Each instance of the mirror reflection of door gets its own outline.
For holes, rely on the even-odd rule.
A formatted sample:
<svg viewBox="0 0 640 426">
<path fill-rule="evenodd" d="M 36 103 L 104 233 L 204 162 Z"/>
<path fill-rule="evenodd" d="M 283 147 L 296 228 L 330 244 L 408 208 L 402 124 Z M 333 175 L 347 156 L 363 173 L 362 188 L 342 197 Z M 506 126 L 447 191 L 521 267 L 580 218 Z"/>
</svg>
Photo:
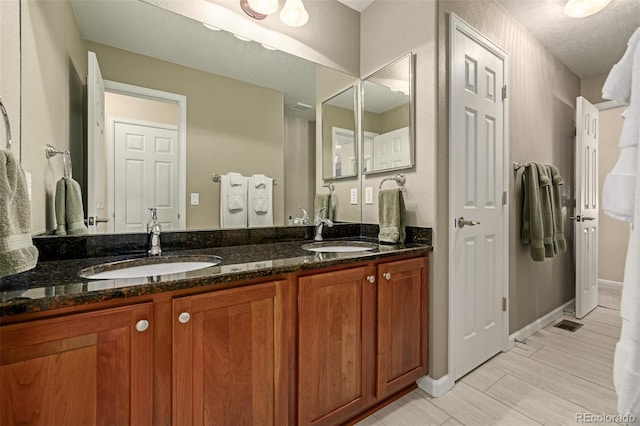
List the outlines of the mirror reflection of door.
<svg viewBox="0 0 640 426">
<path fill-rule="evenodd" d="M 328 99 L 322 103 L 322 140 L 323 162 L 323 179 L 332 179 L 357 176 L 357 159 L 355 101 L 356 92 L 354 85 Z"/>
</svg>

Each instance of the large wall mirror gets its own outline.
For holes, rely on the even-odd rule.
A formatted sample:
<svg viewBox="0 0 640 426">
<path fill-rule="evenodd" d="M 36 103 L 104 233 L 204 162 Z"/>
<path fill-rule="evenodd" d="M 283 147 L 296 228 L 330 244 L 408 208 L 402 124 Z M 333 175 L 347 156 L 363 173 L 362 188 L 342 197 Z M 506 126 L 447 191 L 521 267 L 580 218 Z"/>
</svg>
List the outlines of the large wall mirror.
<svg viewBox="0 0 640 426">
<path fill-rule="evenodd" d="M 357 175 L 357 165 L 358 161 L 356 113 L 357 107 L 357 93 L 356 86 L 354 85 L 322 102 L 322 126 L 323 178 L 325 180 L 353 177 Z"/>
<path fill-rule="evenodd" d="M 362 174 L 369 174 L 411 168 L 414 164 L 414 142 L 413 91 L 414 86 L 413 57 L 411 53 L 365 78 L 362 83 Z"/>
<path fill-rule="evenodd" d="M 252 41 L 240 40 L 230 33 L 206 26 L 201 22 L 141 1 L 83 0 L 21 1 L 22 50 L 22 137 L 26 168 L 34 172 L 33 231 L 50 233 L 56 227 L 53 198 L 57 179 L 61 178 L 61 159 L 44 160 L 43 147 L 46 142 L 71 151 L 74 162 L 74 178 L 80 182 L 85 196 L 85 210 L 110 221 L 97 223 L 92 232 L 144 232 L 149 208 L 173 204 L 172 218 L 160 218 L 166 230 L 220 229 L 220 183 L 212 181 L 212 175 L 236 172 L 248 177 L 259 173 L 273 179 L 273 226 L 284 226 L 289 216 L 297 216 L 299 206 L 312 211 L 316 187 L 316 166 L 317 112 L 327 93 L 317 94 L 317 86 L 332 87 L 326 79 L 338 76 L 333 86 L 344 87 L 360 79 Z M 94 75 L 87 53 L 93 52 L 106 89 L 104 104 L 96 109 L 104 108 L 103 122 L 97 126 L 82 104 L 88 74 Z M 142 150 L 143 131 L 155 138 L 154 150 L 174 153 L 173 163 L 144 171 L 138 156 L 127 164 L 124 149 Z M 338 209 L 337 221 L 361 221 L 351 211 L 344 218 Z M 103 146 L 90 142 L 95 132 L 104 134 Z M 69 126 L 68 134 L 52 137 L 57 127 Z M 67 111 L 60 107 L 59 99 L 69 99 Z M 154 183 L 143 186 L 136 184 L 154 179 Z M 86 87 L 88 98 L 95 87 Z M 40 117 L 51 117 L 44 124 Z M 153 156 L 150 150 L 142 155 Z"/>
</svg>

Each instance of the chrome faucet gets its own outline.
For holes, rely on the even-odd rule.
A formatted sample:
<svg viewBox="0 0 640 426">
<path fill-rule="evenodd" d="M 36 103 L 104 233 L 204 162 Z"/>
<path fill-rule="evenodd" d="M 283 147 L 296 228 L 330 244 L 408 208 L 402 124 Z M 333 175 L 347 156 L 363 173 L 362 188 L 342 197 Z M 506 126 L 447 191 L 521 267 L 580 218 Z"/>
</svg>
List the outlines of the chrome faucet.
<svg viewBox="0 0 640 426">
<path fill-rule="evenodd" d="M 314 241 L 323 241 L 323 237 L 322 234 L 323 230 L 323 226 L 326 225 L 329 227 L 333 227 L 333 222 L 327 218 L 322 218 L 321 215 L 326 209 L 326 207 L 321 207 L 318 211 L 315 218 L 315 234 Z"/>
<path fill-rule="evenodd" d="M 148 252 L 147 252 L 149 256 L 158 256 L 162 254 L 160 239 L 161 231 L 161 226 L 158 220 L 157 215 L 157 208 L 149 208 L 151 215 L 151 219 L 147 222 L 148 244 Z"/>
<path fill-rule="evenodd" d="M 302 217 L 298 218 L 295 218 L 294 223 L 295 224 L 304 225 L 308 225 L 310 224 L 310 220 L 307 212 L 303 207 L 299 207 L 299 209 L 302 213 Z"/>
</svg>

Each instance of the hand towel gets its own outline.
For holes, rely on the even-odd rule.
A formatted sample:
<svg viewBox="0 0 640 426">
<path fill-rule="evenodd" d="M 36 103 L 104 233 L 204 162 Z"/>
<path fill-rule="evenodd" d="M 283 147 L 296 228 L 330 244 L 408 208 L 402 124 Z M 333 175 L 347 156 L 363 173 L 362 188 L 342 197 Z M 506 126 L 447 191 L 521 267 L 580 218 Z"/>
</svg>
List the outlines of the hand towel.
<svg viewBox="0 0 640 426">
<path fill-rule="evenodd" d="M 57 224 L 56 235 L 81 235 L 89 233 L 84 221 L 84 210 L 82 200 L 81 188 L 78 182 L 71 178 L 63 177 L 57 183 L 55 197 L 55 213 Z"/>
<path fill-rule="evenodd" d="M 323 217 L 328 219 L 334 221 L 336 220 L 337 210 L 337 204 L 338 200 L 336 194 L 316 194 L 314 200 L 314 214 L 318 214 L 317 213 L 321 207 L 326 209 L 324 212 Z"/>
<path fill-rule="evenodd" d="M 551 206 L 553 214 L 554 240 L 554 250 L 556 254 L 563 253 L 566 251 L 566 242 L 564 234 L 564 224 L 562 212 L 561 193 L 561 188 L 564 184 L 564 179 L 560 174 L 558 169 L 552 165 L 548 165 L 547 168 L 552 181 L 551 196 Z"/>
<path fill-rule="evenodd" d="M 248 191 L 248 223 L 249 227 L 262 227 L 273 226 L 273 180 L 263 175 L 254 175 L 249 178 Z"/>
<path fill-rule="evenodd" d="M 240 186 L 244 183 L 246 178 L 239 173 L 234 172 L 230 172 L 229 174 L 228 172 L 229 181 L 231 186 Z"/>
<path fill-rule="evenodd" d="M 631 97 L 632 79 L 632 72 L 634 65 L 634 55 L 636 48 L 640 42 L 640 28 L 637 28 L 629 40 L 627 46 L 627 50 L 619 62 L 613 66 L 606 80 L 602 90 L 603 98 L 617 101 L 621 103 L 628 103 Z"/>
<path fill-rule="evenodd" d="M 379 219 L 380 230 L 379 233 L 379 241 L 386 243 L 404 243 L 406 236 L 405 225 L 406 227 L 406 212 L 405 205 L 401 188 L 393 188 L 395 189 L 380 190 L 378 199 Z"/>
<path fill-rule="evenodd" d="M 0 150 L 0 278 L 19 273 L 32 269 L 36 266 L 38 257 L 38 249 L 32 244 L 30 207 L 25 176 L 20 164 L 9 151 Z"/>
<path fill-rule="evenodd" d="M 530 244 L 530 256 L 535 261 L 544 261 L 545 255 L 543 222 L 540 204 L 540 192 L 538 178 L 538 168 L 533 164 L 526 168 L 522 176 L 523 180 L 523 192 L 524 200 L 522 218 L 521 240 L 523 244 Z"/>
<path fill-rule="evenodd" d="M 539 191 L 540 199 L 540 210 L 542 217 L 543 235 L 543 239 L 545 251 L 545 257 L 552 258 L 555 256 L 554 247 L 554 238 L 553 217 L 551 205 L 551 179 L 547 174 L 546 168 L 543 164 L 537 163 L 531 163 L 530 167 L 536 167 L 538 172 Z"/>
<path fill-rule="evenodd" d="M 244 228 L 247 227 L 247 196 L 248 178 L 236 173 L 229 173 L 228 175 L 222 175 L 220 185 L 220 225 L 222 229 Z M 238 182 L 238 176 L 240 176 L 240 185 L 231 185 L 231 174 L 235 182 Z"/>
</svg>

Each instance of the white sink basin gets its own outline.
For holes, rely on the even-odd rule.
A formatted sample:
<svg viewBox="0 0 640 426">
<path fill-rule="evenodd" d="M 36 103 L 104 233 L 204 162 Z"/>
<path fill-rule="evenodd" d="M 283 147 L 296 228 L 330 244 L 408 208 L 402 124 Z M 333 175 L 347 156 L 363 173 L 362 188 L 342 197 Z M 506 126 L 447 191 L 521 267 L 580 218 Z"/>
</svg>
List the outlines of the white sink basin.
<svg viewBox="0 0 640 426">
<path fill-rule="evenodd" d="M 80 277 L 88 279 L 124 279 L 165 275 L 182 273 L 211 267 L 221 263 L 222 259 L 216 256 L 161 256 L 139 259 L 135 259 L 98 265 L 83 269 L 79 274 Z"/>
<path fill-rule="evenodd" d="M 357 241 L 325 241 L 323 242 L 311 243 L 303 245 L 302 248 L 309 251 L 320 253 L 340 253 L 355 252 L 368 251 L 379 248 L 377 244 Z"/>
</svg>

